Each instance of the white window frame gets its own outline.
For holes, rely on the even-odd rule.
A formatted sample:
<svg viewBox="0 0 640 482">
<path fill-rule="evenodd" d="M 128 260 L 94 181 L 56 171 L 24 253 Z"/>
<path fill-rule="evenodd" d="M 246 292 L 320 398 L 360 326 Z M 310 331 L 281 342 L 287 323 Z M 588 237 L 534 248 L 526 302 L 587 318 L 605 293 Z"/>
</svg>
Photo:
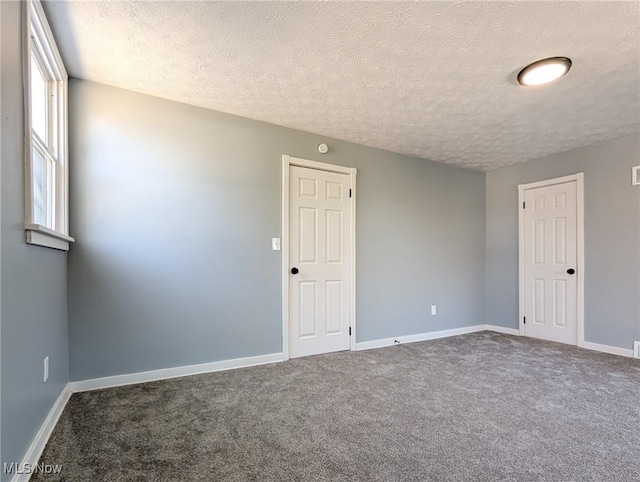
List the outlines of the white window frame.
<svg viewBox="0 0 640 482">
<path fill-rule="evenodd" d="M 25 226 L 27 243 L 67 251 L 74 239 L 69 236 L 68 195 L 68 114 L 67 110 L 68 96 L 68 76 L 40 0 L 29 0 L 23 4 L 23 19 L 24 37 L 23 60 L 25 108 Z M 48 148 L 33 131 L 31 119 L 31 64 L 32 54 L 48 78 L 48 95 L 52 95 L 54 109 L 48 109 L 48 117 L 47 128 L 51 137 Z M 52 219 L 48 226 L 36 223 L 34 219 L 34 204 L 32 170 L 34 148 L 38 149 L 44 157 L 52 162 L 55 171 L 52 175 L 52 193 L 53 209 L 50 215 Z"/>
</svg>

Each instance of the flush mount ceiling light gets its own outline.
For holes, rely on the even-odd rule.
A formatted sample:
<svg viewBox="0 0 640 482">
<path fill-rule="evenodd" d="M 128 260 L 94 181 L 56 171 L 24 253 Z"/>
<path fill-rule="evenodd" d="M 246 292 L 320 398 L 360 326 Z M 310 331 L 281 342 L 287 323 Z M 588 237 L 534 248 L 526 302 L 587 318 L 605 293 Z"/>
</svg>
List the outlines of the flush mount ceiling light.
<svg viewBox="0 0 640 482">
<path fill-rule="evenodd" d="M 568 73 L 573 62 L 567 57 L 553 57 L 537 61 L 527 66 L 520 71 L 517 77 L 519 83 L 524 86 L 540 86 L 554 81 L 562 77 Z"/>
</svg>

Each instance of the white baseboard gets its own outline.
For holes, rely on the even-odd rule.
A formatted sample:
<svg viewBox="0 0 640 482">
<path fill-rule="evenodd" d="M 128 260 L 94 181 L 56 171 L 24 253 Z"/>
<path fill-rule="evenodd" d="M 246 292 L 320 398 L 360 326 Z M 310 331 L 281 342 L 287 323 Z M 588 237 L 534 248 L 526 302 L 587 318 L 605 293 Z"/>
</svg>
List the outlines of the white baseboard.
<svg viewBox="0 0 640 482">
<path fill-rule="evenodd" d="M 60 394 L 32 442 L 19 467 L 20 471 L 26 472 L 25 467 L 35 467 L 72 393 L 166 379 L 232 369 L 259 365 L 283 361 L 284 357 L 282 353 L 234 359 L 208 363 L 157 370 L 71 382 L 66 385 Z M 28 482 L 31 477 L 30 473 L 18 473 L 13 476 L 10 482 Z"/>
<path fill-rule="evenodd" d="M 483 331 L 491 331 L 509 335 L 520 336 L 519 330 L 514 328 L 509 328 L 496 325 L 483 324 L 453 329 L 402 336 L 356 343 L 356 350 L 365 350 L 386 347 L 406 343 L 410 343 L 430 340 Z M 634 358 L 634 350 L 588 342 L 584 342 L 582 348 L 625 357 Z"/>
<path fill-rule="evenodd" d="M 585 341 L 583 345 L 579 345 L 579 347 L 591 350 L 619 356 L 634 358 L 634 349 L 627 349 Z M 510 335 L 520 335 L 519 329 L 507 328 L 495 325 L 485 325 L 487 330 Z"/>
<path fill-rule="evenodd" d="M 33 440 L 22 461 L 20 466 L 23 470 L 26 467 L 35 467 L 39 460 L 52 432 L 54 429 L 72 393 L 68 383 L 63 389 L 47 416 Z M 14 482 L 27 482 L 31 476 L 30 472 L 22 474 L 16 473 L 11 480 Z"/>
<path fill-rule="evenodd" d="M 489 331 L 493 331 L 499 333 L 518 336 L 520 335 L 519 329 L 515 328 L 508 328 L 496 325 L 492 325 L 488 324 L 489 325 L 485 325 L 485 329 Z"/>
<path fill-rule="evenodd" d="M 265 355 L 233 359 L 207 363 L 141 372 L 70 382 L 69 385 L 73 393 L 141 383 L 167 379 L 246 367 L 279 362 L 283 361 L 284 357 L 283 353 L 277 353 Z"/>
<path fill-rule="evenodd" d="M 418 342 L 454 336 L 488 330 L 487 325 L 476 325 L 466 327 L 423 333 L 411 335 L 407 335 L 389 338 L 356 343 L 356 350 L 365 350 L 390 346 L 398 344 Z"/>
<path fill-rule="evenodd" d="M 21 463 L 22 468 L 27 466 L 35 467 L 72 393 L 87 391 L 193 375 L 280 362 L 285 360 L 283 352 L 265 355 L 242 358 L 128 374 L 70 382 L 65 386 L 50 411 L 31 444 Z M 391 346 L 397 344 L 409 343 L 436 339 L 484 331 L 491 331 L 511 335 L 519 335 L 519 329 L 483 324 L 471 326 L 362 342 L 355 345 L 355 350 L 364 350 Z M 634 358 L 633 350 L 589 342 L 585 342 L 583 348 L 620 356 Z M 14 474 L 11 482 L 28 482 L 31 474 Z"/>
<path fill-rule="evenodd" d="M 634 353 L 633 349 L 627 349 L 606 345 L 599 344 L 585 341 L 582 347 L 586 349 L 597 351 L 610 354 L 615 355 L 632 358 L 634 357 Z"/>
<path fill-rule="evenodd" d="M 265 355 L 242 358 L 156 370 L 69 382 L 70 391 L 74 393 L 114 387 L 160 380 L 226 370 L 285 361 L 283 353 Z M 483 324 L 471 326 L 412 335 L 408 335 L 385 339 L 356 343 L 355 350 L 362 350 L 389 346 L 399 343 L 409 343 L 447 337 L 488 330 L 503 333 L 517 335 L 519 330 Z"/>
</svg>

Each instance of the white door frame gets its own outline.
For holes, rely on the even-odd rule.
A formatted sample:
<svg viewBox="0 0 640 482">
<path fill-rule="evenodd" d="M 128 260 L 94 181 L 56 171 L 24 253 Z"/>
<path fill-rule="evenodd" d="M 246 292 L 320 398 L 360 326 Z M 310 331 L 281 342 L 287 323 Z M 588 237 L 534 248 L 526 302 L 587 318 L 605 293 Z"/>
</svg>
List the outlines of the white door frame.
<svg viewBox="0 0 640 482">
<path fill-rule="evenodd" d="M 349 187 L 351 191 L 350 204 L 350 237 L 349 241 L 350 259 L 349 271 L 350 277 L 349 293 L 350 301 L 349 319 L 350 335 L 350 351 L 355 350 L 356 338 L 356 213 L 356 179 L 357 169 L 335 165 L 283 155 L 282 160 L 282 287 L 282 347 L 284 360 L 289 360 L 289 320 L 289 217 L 290 201 L 289 197 L 290 181 L 290 166 L 296 166 L 349 175 L 350 179 Z"/>
<path fill-rule="evenodd" d="M 518 185 L 519 239 L 519 335 L 525 335 L 524 317 L 525 313 L 525 261 L 524 256 L 525 248 L 524 237 L 525 233 L 523 204 L 526 190 L 555 185 L 575 181 L 576 185 L 577 207 L 577 265 L 576 269 L 577 281 L 577 309 L 576 313 L 577 323 L 577 346 L 584 347 L 585 343 L 584 318 L 584 276 L 585 272 L 584 251 L 584 173 L 580 172 L 572 175 L 530 183 Z"/>
</svg>

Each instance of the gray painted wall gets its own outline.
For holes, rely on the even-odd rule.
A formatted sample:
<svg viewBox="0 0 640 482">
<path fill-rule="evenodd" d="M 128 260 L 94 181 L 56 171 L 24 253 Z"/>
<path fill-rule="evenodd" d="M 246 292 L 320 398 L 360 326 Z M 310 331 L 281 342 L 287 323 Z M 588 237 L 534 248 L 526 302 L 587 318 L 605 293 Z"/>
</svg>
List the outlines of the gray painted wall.
<svg viewBox="0 0 640 482">
<path fill-rule="evenodd" d="M 584 171 L 585 201 L 585 335 L 586 341 L 629 349 L 633 348 L 633 340 L 640 340 L 640 186 L 631 186 L 631 167 L 640 164 L 640 136 L 634 135 L 516 165 L 487 173 L 486 184 L 487 253 L 486 258 L 486 323 L 514 328 L 518 327 L 518 204 L 517 185 L 576 173 Z"/>
<path fill-rule="evenodd" d="M 73 81 L 70 86 L 71 156 L 71 232 L 77 241 L 69 253 L 70 379 L 77 380 L 277 352 L 281 352 L 281 252 L 271 252 L 271 238 L 281 236 L 281 155 L 285 154 L 358 168 L 357 233 L 357 313 L 358 342 L 484 323 L 485 173 L 465 170 L 335 140 L 84 81 Z M 330 144 L 330 153 L 322 157 L 315 148 L 321 140 Z M 438 316 L 430 317 L 430 304 L 438 304 Z"/>
<path fill-rule="evenodd" d="M 38 430 L 68 380 L 67 293 L 67 256 L 63 252 L 25 244 L 24 220 L 23 141 L 23 108 L 21 62 L 20 4 L 16 2 L 0 2 L 1 16 L 1 103 L 2 107 L 1 196 L 1 292 L 2 302 L 0 315 L 1 319 L 1 419 L 2 462 L 20 462 Z M 48 382 L 43 383 L 43 358 L 50 356 L 50 377 Z M 9 480 L 9 474 L 3 474 L 1 480 Z"/>
</svg>

